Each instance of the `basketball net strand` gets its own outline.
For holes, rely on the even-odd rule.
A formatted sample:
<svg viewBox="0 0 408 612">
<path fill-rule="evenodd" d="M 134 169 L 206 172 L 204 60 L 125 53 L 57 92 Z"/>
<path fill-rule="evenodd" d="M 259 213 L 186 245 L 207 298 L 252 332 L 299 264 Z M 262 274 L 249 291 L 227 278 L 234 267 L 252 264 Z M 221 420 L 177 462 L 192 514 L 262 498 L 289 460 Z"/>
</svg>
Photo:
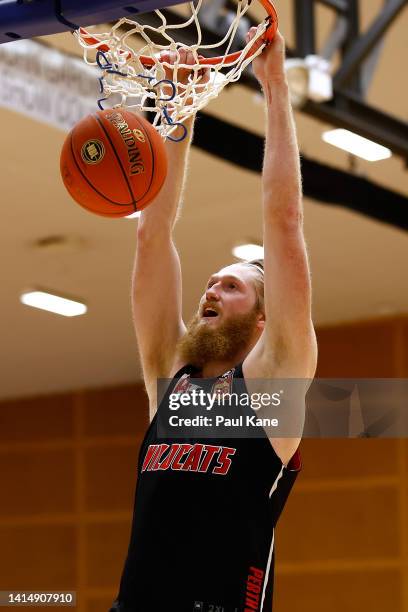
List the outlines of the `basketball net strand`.
<svg viewBox="0 0 408 612">
<path fill-rule="evenodd" d="M 262 44 L 255 52 L 249 52 L 268 27 L 267 19 L 259 24 L 255 36 L 242 49 L 234 60 L 226 59 L 234 42 L 240 21 L 250 6 L 252 0 L 237 0 L 237 12 L 221 40 L 212 44 L 202 44 L 202 33 L 198 17 L 203 0 L 198 0 L 197 4 L 189 3 L 192 14 L 188 20 L 179 24 L 168 24 L 165 15 L 159 10 L 154 11 L 162 24 L 157 27 L 139 24 L 135 19 L 121 18 L 107 33 L 87 32 L 81 29 L 74 32 L 82 48 L 86 64 L 97 66 L 103 71 L 99 80 L 101 97 L 97 104 L 103 110 L 105 100 L 112 107 L 123 107 L 141 112 L 154 114 L 152 124 L 163 138 L 177 141 L 185 139 L 187 131 L 183 124 L 186 119 L 208 104 L 228 84 L 237 81 L 248 64 L 261 53 L 266 43 Z M 198 56 L 205 54 L 205 50 L 212 50 L 227 44 L 225 51 L 220 55 L 218 63 L 211 65 L 210 80 L 206 84 L 201 83 L 203 67 Z M 196 25 L 197 43 L 190 45 L 175 41 L 172 34 L 192 24 Z M 180 48 L 191 50 L 194 60 L 193 64 L 181 64 Z M 161 51 L 175 51 L 175 63 L 162 62 L 159 57 Z M 178 82 L 179 68 L 187 68 L 191 71 L 187 83 Z M 136 34 L 145 42 L 141 48 L 136 49 L 130 45 Z M 151 40 L 150 35 L 156 38 L 159 34 L 167 44 L 159 44 Z M 151 57 L 151 65 L 143 65 L 141 56 Z M 165 66 L 172 77 L 166 76 Z M 175 131 L 182 136 L 175 137 Z"/>
</svg>

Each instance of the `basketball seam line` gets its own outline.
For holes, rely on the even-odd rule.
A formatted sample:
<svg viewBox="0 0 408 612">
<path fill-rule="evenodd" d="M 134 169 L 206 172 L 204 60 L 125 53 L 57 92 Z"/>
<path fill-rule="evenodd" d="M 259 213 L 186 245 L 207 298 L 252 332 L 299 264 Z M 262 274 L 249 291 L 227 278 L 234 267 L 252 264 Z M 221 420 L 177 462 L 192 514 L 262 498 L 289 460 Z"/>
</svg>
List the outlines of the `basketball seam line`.
<svg viewBox="0 0 408 612">
<path fill-rule="evenodd" d="M 133 205 L 135 202 L 126 203 L 122 203 L 116 202 L 107 197 L 104 193 L 101 192 L 91 183 L 83 172 L 75 156 L 75 153 L 73 145 L 73 134 L 71 134 L 70 143 L 71 150 L 73 159 L 75 164 L 81 175 L 89 185 L 96 193 L 104 198 L 108 202 L 117 206 L 126 206 Z"/>
<path fill-rule="evenodd" d="M 134 207 L 135 212 L 137 212 L 137 201 L 133 192 L 129 181 L 125 171 L 121 163 L 121 161 L 117 153 L 111 138 L 109 134 L 100 120 L 98 116 L 96 114 L 92 115 L 95 117 L 100 126 L 104 132 L 111 145 L 113 151 L 120 167 L 127 184 L 132 201 L 131 203 Z"/>
</svg>

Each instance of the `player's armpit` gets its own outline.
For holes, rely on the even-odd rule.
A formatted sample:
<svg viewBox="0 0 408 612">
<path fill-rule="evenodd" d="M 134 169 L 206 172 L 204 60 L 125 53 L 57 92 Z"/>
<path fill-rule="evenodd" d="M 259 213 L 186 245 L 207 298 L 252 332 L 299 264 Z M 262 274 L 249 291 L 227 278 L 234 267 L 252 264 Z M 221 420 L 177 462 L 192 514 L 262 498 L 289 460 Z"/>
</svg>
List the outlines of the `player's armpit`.
<svg viewBox="0 0 408 612">
<path fill-rule="evenodd" d="M 244 361 L 242 366 L 247 392 L 251 398 L 251 406 L 255 413 L 256 424 L 262 426 L 275 452 L 282 462 L 286 466 L 299 446 L 303 433 L 305 419 L 306 395 L 312 380 L 304 374 L 305 366 L 301 363 L 289 362 L 280 367 L 272 358 L 269 363 L 265 362 L 261 343 L 254 348 Z"/>
</svg>

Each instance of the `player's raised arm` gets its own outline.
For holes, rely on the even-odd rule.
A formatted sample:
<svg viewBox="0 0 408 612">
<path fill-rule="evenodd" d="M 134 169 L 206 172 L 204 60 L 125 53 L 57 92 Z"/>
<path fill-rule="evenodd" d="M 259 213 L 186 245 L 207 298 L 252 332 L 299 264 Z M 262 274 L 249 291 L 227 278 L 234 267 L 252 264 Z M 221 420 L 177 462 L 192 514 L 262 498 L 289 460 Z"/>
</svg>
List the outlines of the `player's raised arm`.
<svg viewBox="0 0 408 612">
<path fill-rule="evenodd" d="M 300 162 L 295 127 L 284 68 L 285 46 L 283 37 L 278 31 L 272 43 L 253 62 L 254 72 L 263 89 L 266 103 L 266 140 L 262 180 L 263 202 L 265 293 L 265 316 L 266 322 L 263 343 L 265 363 L 274 363 L 274 373 L 277 365 L 286 377 L 313 378 L 316 367 L 317 351 L 315 334 L 311 318 L 311 280 L 303 229 L 303 213 Z"/>
<path fill-rule="evenodd" d="M 182 320 L 182 283 L 179 257 L 171 235 L 180 210 L 186 176 L 188 155 L 192 138 L 194 118 L 189 118 L 184 124 L 188 131 L 185 139 L 180 142 L 167 141 L 165 145 L 168 159 L 168 174 L 160 193 L 152 204 L 143 210 L 138 224 L 136 253 L 133 277 L 132 298 L 134 322 L 145 382 L 150 401 L 150 413 L 152 418 L 156 407 L 156 378 L 171 376 L 176 344 L 186 329 Z M 180 63 L 192 63 L 192 57 L 183 48 L 180 52 Z M 188 78 L 188 70 L 179 69 L 178 78 L 180 82 Z M 167 56 L 161 58 L 168 61 L 174 60 L 167 51 Z M 177 132 L 174 137 L 180 137 Z"/>
<path fill-rule="evenodd" d="M 285 47 L 283 38 L 278 31 L 273 41 L 253 62 L 254 72 L 263 89 L 266 105 L 266 138 L 262 179 L 264 262 L 264 297 L 265 325 L 263 334 L 254 349 L 246 359 L 244 373 L 250 378 L 289 379 L 313 379 L 317 361 L 317 342 L 311 316 L 311 280 L 307 253 L 303 230 L 303 213 L 300 162 L 295 127 L 284 68 Z M 297 448 L 301 438 L 297 426 L 293 437 L 270 438 L 271 444 L 285 465 Z M 305 405 L 304 398 L 309 382 L 305 380 L 301 390 L 295 392 L 296 400 L 290 403 L 293 423 L 303 423 Z M 247 36 L 253 36 L 253 29 Z"/>
</svg>

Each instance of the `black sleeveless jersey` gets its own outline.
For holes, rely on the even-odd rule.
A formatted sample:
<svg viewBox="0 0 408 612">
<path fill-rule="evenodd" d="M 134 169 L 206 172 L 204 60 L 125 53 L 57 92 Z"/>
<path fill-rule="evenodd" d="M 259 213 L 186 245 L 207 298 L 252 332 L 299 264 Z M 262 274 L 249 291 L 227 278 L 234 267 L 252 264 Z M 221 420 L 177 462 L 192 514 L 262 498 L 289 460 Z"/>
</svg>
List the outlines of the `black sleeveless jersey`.
<svg viewBox="0 0 408 612">
<path fill-rule="evenodd" d="M 283 465 L 265 434 L 260 438 L 178 439 L 159 438 L 157 434 L 157 416 L 171 393 L 188 392 L 189 381 L 199 371 L 186 365 L 174 377 L 147 431 L 140 449 L 131 538 L 117 598 L 110 612 L 271 612 L 272 604 L 274 557 L 274 529 L 300 468 L 300 454 L 296 452 L 287 467 Z M 231 393 L 246 390 L 241 364 L 217 379 L 201 379 L 204 387 L 208 384 L 228 387 Z"/>
</svg>

